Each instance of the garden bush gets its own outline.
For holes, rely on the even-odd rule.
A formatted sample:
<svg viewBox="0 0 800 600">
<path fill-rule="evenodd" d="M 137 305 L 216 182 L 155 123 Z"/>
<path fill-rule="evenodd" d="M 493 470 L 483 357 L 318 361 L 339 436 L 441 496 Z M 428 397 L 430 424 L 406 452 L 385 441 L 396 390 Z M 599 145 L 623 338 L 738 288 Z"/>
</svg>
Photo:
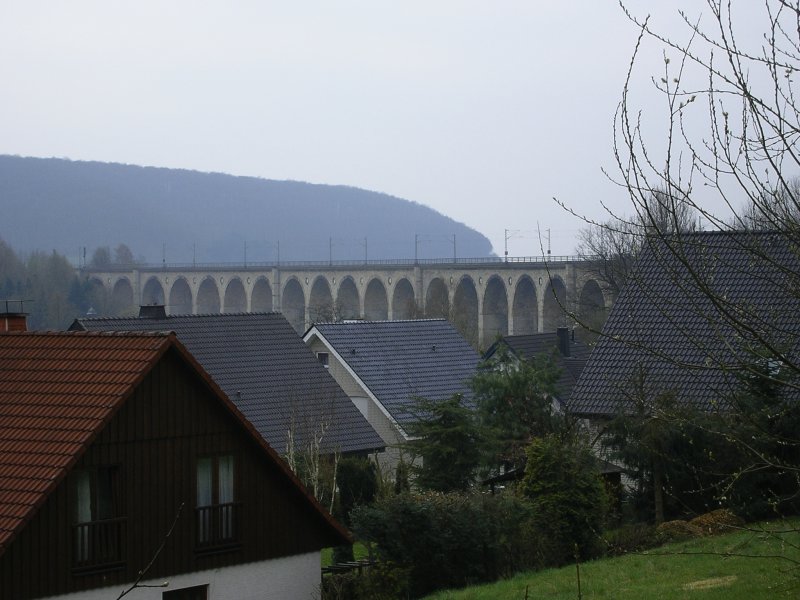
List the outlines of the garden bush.
<svg viewBox="0 0 800 600">
<path fill-rule="evenodd" d="M 676 541 L 680 541 L 704 535 L 702 529 L 691 523 L 684 520 L 672 520 L 660 524 L 656 529 L 657 534 L 661 543 L 666 543 Z"/>
<path fill-rule="evenodd" d="M 345 573 L 331 574 L 323 576 L 321 599 L 326 600 L 401 600 L 409 597 L 409 570 L 388 562 L 379 562 L 360 571 L 353 570 Z"/>
<path fill-rule="evenodd" d="M 538 555 L 542 566 L 558 566 L 578 558 L 584 560 L 598 555 L 602 549 L 599 533 L 602 527 L 608 501 L 595 459 L 589 450 L 579 439 L 548 435 L 533 440 L 528 448 L 528 458 L 522 490 L 526 497 L 530 498 L 533 510 L 533 526 L 538 535 Z"/>
<path fill-rule="evenodd" d="M 351 514 L 352 527 L 359 539 L 374 542 L 380 560 L 390 561 L 409 570 L 411 596 L 418 596 L 442 588 L 457 587 L 493 580 L 531 565 L 530 560 L 533 555 L 529 524 L 532 516 L 529 503 L 511 494 L 496 496 L 472 494 L 430 492 L 419 494 L 402 494 L 380 500 L 373 505 L 358 507 Z"/>
<path fill-rule="evenodd" d="M 731 511 L 727 509 L 718 509 L 699 516 L 690 521 L 691 524 L 701 530 L 704 535 L 711 535 L 721 533 L 729 533 L 735 529 L 744 526 L 744 520 L 739 517 Z"/>
<path fill-rule="evenodd" d="M 637 523 L 633 524 L 627 524 L 617 528 L 604 532 L 603 537 L 605 544 L 605 549 L 604 554 L 608 556 L 617 556 L 633 552 L 638 552 L 659 546 L 661 542 L 655 526 L 643 523 Z"/>
</svg>

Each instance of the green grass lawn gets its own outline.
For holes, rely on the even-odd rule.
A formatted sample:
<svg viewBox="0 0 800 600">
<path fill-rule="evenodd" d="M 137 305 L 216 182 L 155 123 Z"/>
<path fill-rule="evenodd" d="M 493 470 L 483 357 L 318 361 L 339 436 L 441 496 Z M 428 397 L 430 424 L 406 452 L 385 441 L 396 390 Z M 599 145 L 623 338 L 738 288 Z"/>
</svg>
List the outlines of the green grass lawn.
<svg viewBox="0 0 800 600">
<path fill-rule="evenodd" d="M 661 599 L 745 600 L 779 598 L 800 598 L 800 533 L 783 534 L 783 542 L 770 533 L 754 531 L 702 538 L 682 543 L 668 545 L 642 553 L 586 563 L 580 566 L 582 599 L 609 599 L 620 600 Z M 578 598 L 576 569 L 574 565 L 563 568 L 522 574 L 497 583 L 429 595 L 428 600 L 553 599 L 573 600 Z M 773 530 L 786 529 L 787 523 L 759 524 L 758 528 Z M 796 520 L 789 525 L 800 528 L 800 521 Z"/>
<path fill-rule="evenodd" d="M 365 545 L 360 542 L 355 542 L 353 546 L 354 556 L 355 560 L 365 559 L 368 558 L 368 551 Z M 324 548 L 321 553 L 321 566 L 324 567 L 332 565 L 333 549 L 331 548 Z"/>
</svg>

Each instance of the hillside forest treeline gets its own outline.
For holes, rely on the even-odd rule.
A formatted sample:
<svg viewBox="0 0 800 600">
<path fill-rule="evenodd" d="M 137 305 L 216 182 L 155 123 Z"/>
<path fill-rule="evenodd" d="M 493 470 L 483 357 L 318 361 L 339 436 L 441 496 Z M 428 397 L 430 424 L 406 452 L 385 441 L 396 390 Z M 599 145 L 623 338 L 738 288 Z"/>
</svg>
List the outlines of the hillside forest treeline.
<svg viewBox="0 0 800 600">
<path fill-rule="evenodd" d="M 91 312 L 95 306 L 99 306 L 99 298 L 95 298 L 96 290 L 86 281 L 81 279 L 75 268 L 67 258 L 54 250 L 50 252 L 36 251 L 23 255 L 17 254 L 8 243 L 0 238 L 0 310 L 6 310 L 5 301 L 22 301 L 23 310 L 28 313 L 28 327 L 35 330 L 64 329 L 77 317 Z M 100 247 L 94 251 L 92 262 L 109 263 L 113 262 L 128 263 L 133 255 L 125 244 L 120 244 L 112 251 L 107 247 Z M 11 311 L 19 310 L 19 304 L 15 302 L 9 306 Z"/>
<path fill-rule="evenodd" d="M 483 234 L 422 204 L 381 193 L 346 186 L 272 180 L 193 171 L 129 165 L 0 155 L 0 189 L 6 214 L 14 215 L 13 226 L 0 227 L 0 236 L 20 253 L 53 248 L 75 261 L 84 247 L 113 246 L 122 240 L 143 254 L 144 261 L 173 263 L 260 262 L 340 260 L 380 260 L 400 258 L 486 257 L 492 254 L 492 245 Z"/>
</svg>

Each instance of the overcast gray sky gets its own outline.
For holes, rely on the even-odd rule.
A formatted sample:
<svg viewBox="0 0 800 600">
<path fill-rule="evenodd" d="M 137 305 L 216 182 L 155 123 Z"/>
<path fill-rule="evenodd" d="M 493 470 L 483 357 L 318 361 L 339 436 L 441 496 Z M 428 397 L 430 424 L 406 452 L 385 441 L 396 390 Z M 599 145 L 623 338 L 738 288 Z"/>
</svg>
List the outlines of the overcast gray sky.
<svg viewBox="0 0 800 600">
<path fill-rule="evenodd" d="M 637 33 L 614 0 L 473 2 L 469 0 L 292 2 L 250 1 L 68 1 L 4 0 L 0 5 L 0 153 L 127 163 L 356 186 L 421 202 L 486 234 L 501 255 L 507 230 L 518 230 L 508 242 L 510 255 L 539 254 L 535 228 L 550 229 L 553 254 L 571 254 L 580 224 L 552 202 L 554 196 L 590 215 L 601 216 L 600 200 L 624 211 L 625 197 L 600 171 L 603 166 L 613 171 L 612 136 L 613 119 Z M 636 0 L 629 3 L 639 15 L 655 8 L 666 27 L 675 23 L 673 3 Z M 646 56 L 638 74 L 643 82 L 660 69 L 656 51 Z M 702 2 L 688 0 L 685 4 L 701 10 Z"/>
</svg>

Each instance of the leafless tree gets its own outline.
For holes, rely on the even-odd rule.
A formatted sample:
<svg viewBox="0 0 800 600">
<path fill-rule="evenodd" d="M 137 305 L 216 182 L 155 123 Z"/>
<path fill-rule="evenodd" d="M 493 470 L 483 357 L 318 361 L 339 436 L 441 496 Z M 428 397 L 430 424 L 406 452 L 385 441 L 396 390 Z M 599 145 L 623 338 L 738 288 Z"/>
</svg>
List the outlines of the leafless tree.
<svg viewBox="0 0 800 600">
<path fill-rule="evenodd" d="M 642 194 L 641 202 L 634 202 L 635 215 L 627 217 L 619 217 L 614 215 L 602 222 L 587 221 L 585 226 L 579 231 L 576 253 L 589 259 L 594 266 L 593 270 L 596 277 L 611 293 L 614 298 L 618 296 L 634 266 L 637 258 L 647 239 L 652 236 L 658 237 L 662 233 L 689 232 L 696 231 L 698 227 L 696 212 L 684 198 L 676 199 L 661 189 L 652 189 Z"/>
</svg>

